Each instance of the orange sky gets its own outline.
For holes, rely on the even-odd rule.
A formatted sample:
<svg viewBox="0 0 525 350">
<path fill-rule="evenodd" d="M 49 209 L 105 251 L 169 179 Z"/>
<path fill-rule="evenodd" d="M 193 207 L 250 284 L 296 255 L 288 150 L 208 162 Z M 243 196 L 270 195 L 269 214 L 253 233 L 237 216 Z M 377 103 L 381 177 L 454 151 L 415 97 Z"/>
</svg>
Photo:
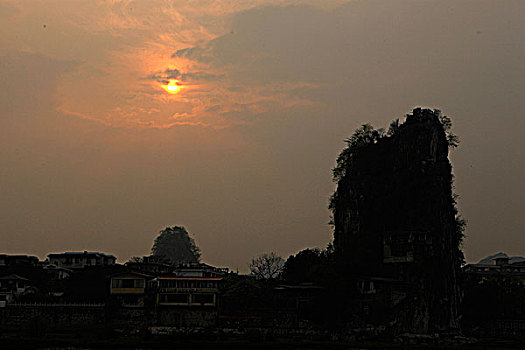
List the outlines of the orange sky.
<svg viewBox="0 0 525 350">
<path fill-rule="evenodd" d="M 285 257 L 305 247 L 325 246 L 331 237 L 327 200 L 334 187 L 329 175 L 345 138 L 362 123 L 371 122 L 382 128 L 417 106 L 437 107 L 450 115 L 463 142 L 452 155 L 461 210 L 469 223 L 465 248 L 468 260 L 476 260 L 496 251 L 525 255 L 523 183 L 525 172 L 522 103 L 525 99 L 525 4 L 521 1 L 333 1 L 223 0 L 167 1 L 151 0 L 124 1 L 0 1 L 0 147 L 0 232 L 2 251 L 31 253 L 43 257 L 51 251 L 100 250 L 116 254 L 122 263 L 132 256 L 147 254 L 157 231 L 168 225 L 184 225 L 193 234 L 206 262 L 246 270 L 250 257 L 273 250 Z M 177 93 L 170 93 L 165 86 L 179 86 Z"/>
</svg>

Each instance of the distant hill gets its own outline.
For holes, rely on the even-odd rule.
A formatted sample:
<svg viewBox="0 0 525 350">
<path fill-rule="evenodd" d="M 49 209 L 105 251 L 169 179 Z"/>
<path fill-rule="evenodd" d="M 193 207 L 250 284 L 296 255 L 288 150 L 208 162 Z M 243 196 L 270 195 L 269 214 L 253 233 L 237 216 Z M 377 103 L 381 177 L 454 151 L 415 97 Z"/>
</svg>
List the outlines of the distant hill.
<svg viewBox="0 0 525 350">
<path fill-rule="evenodd" d="M 494 260 L 500 258 L 508 258 L 509 260 L 509 264 L 512 264 L 525 261 L 525 257 L 519 256 L 515 256 L 509 257 L 506 253 L 502 252 L 500 252 L 495 254 L 484 258 L 476 264 L 492 265 L 494 264 Z"/>
</svg>

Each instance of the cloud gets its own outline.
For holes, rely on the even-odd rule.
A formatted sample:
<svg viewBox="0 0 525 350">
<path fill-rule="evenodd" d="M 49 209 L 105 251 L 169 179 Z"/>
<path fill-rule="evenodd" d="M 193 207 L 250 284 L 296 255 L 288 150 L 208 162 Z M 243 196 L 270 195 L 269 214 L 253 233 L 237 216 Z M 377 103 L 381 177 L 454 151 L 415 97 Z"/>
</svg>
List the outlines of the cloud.
<svg viewBox="0 0 525 350">
<path fill-rule="evenodd" d="M 168 68 L 163 71 L 156 72 L 144 78 L 148 80 L 153 80 L 162 84 L 168 84 L 172 80 L 179 80 L 185 83 L 189 83 L 201 81 L 211 82 L 225 77 L 225 74 L 216 74 L 204 72 L 197 71 L 185 73 L 181 73 L 178 69 L 172 69 Z"/>
<path fill-rule="evenodd" d="M 466 58 L 473 57 L 487 66 L 490 48 L 484 44 L 494 31 L 483 30 L 484 36 L 476 34 L 482 22 L 474 23 L 468 17 L 462 26 L 447 5 L 379 2 L 353 2 L 327 10 L 298 1 L 292 3 L 283 1 L 198 2 L 193 4 L 138 0 L 134 2 L 83 2 L 78 8 L 64 3 L 54 4 L 68 15 L 52 26 L 61 29 L 52 36 L 38 28 L 38 39 L 30 43 L 33 47 L 69 57 L 81 62 L 76 71 L 62 76 L 58 96 L 63 109 L 118 127 L 141 128 L 171 125 L 173 114 L 181 113 L 212 127 L 222 127 L 236 123 L 241 112 L 246 114 L 242 121 L 259 120 L 258 116 L 271 111 L 279 111 L 284 116 L 288 111 L 306 106 L 334 106 L 346 100 L 367 101 L 375 94 L 388 94 L 415 79 L 438 79 L 448 75 L 458 78 L 466 71 Z M 12 21 L 4 25 L 15 28 L 38 17 L 37 6 L 25 6 L 22 14 L 27 17 L 20 23 Z M 173 79 L 178 80 L 182 87 L 177 95 L 168 95 L 161 87 Z M 449 26 L 428 26 L 424 19 L 448 17 L 451 21 Z M 520 31 L 516 28 L 503 38 L 491 37 L 490 42 L 507 42 Z M 478 28 L 468 35 L 471 25 Z M 480 56 L 478 47 L 485 51 Z"/>
<path fill-rule="evenodd" d="M 190 48 L 186 48 L 178 50 L 170 56 L 173 58 L 184 58 L 195 59 L 203 62 L 210 61 L 205 59 L 203 54 L 204 50 L 202 48 L 198 47 L 188 47 Z"/>
<path fill-rule="evenodd" d="M 106 11 L 85 34 L 92 36 L 108 35 L 118 42 L 108 53 L 109 61 L 91 66 L 87 61 L 83 72 L 75 73 L 63 81 L 63 100 L 62 109 L 117 127 L 166 127 L 172 125 L 171 117 L 174 113 L 191 114 L 192 120 L 201 120 L 203 125 L 221 128 L 238 122 L 239 106 L 245 106 L 243 123 L 258 115 L 280 107 L 286 109 L 301 105 L 314 105 L 316 100 L 306 92 L 318 89 L 309 76 L 291 78 L 276 71 L 251 80 L 249 71 L 254 69 L 268 72 L 267 64 L 272 62 L 264 48 L 246 44 L 267 39 L 249 27 L 235 24 L 250 14 L 244 10 L 256 8 L 261 4 L 286 3 L 281 1 L 247 1 L 234 6 L 225 2 L 216 2 L 222 11 L 223 17 L 218 17 L 223 24 L 222 32 L 212 34 L 217 28 L 217 15 L 222 12 L 217 8 L 213 11 L 203 3 L 203 13 L 180 4 L 172 5 L 161 2 L 146 6 L 140 1 L 135 3 L 123 2 L 100 4 Z M 71 20 L 76 28 L 83 29 L 91 12 L 85 10 L 83 14 L 75 14 Z M 176 79 L 182 88 L 178 94 L 170 96 L 160 87 L 167 84 Z M 87 95 L 70 86 L 80 80 L 96 93 Z M 271 11 L 260 10 L 273 16 L 281 10 L 288 12 L 289 8 L 279 6 Z M 244 34 L 231 33 L 231 17 L 235 28 L 242 32 L 248 29 L 249 38 Z M 230 44 L 236 46 L 229 55 L 224 55 Z M 140 110 L 154 110 L 159 112 L 147 114 Z M 276 58 L 283 57 L 281 52 L 276 51 Z M 95 69 L 103 73 L 94 76 Z M 104 100 L 105 96 L 112 96 L 112 100 Z M 211 21 L 212 11 L 216 18 Z M 183 47 L 174 51 L 172 47 Z M 303 84 L 299 90 L 296 84 Z"/>
<path fill-rule="evenodd" d="M 266 64 L 271 62 L 262 48 L 247 44 L 264 38 L 249 28 L 235 25 L 241 32 L 248 28 L 251 38 L 231 31 L 232 24 L 245 17 L 245 11 L 263 6 L 277 6 L 276 10 L 291 2 L 277 0 L 215 1 L 211 3 L 207 1 L 189 4 L 168 2 L 159 0 L 139 0 L 133 1 L 87 2 L 60 2 L 49 4 L 30 2 L 16 3 L 17 15 L 0 25 L 6 29 L 28 27 L 27 31 L 0 39 L 9 43 L 9 48 L 18 47 L 77 62 L 77 68 L 61 76 L 58 85 L 59 109 L 71 115 L 119 128 L 155 128 L 173 126 L 172 114 L 191 114 L 192 120 L 201 120 L 203 125 L 221 128 L 238 122 L 239 106 L 245 105 L 243 122 L 272 109 L 293 107 L 292 101 L 309 104 L 312 100 L 303 90 L 300 94 L 296 87 L 282 88 L 291 80 L 277 71 L 263 77 L 250 79 L 257 60 L 256 70 L 267 71 Z M 177 95 L 168 95 L 163 88 L 171 80 L 177 80 L 182 88 Z M 225 55 L 225 45 L 238 45 L 230 53 L 238 58 Z M 39 22 L 47 23 L 46 30 L 30 25 Z M 310 76 L 302 79 L 293 79 L 293 83 L 310 82 Z M 49 11 L 64 14 L 47 18 Z M 312 85 L 305 90 L 313 90 L 317 88 Z M 276 52 L 277 59 L 282 56 L 280 52 Z M 242 42 L 235 41 L 241 36 Z M 231 121 L 227 120 L 231 112 Z"/>
<path fill-rule="evenodd" d="M 157 72 L 150 75 L 146 77 L 146 79 L 151 80 L 153 80 L 163 84 L 167 84 L 169 83 L 171 79 L 180 79 L 182 75 L 178 69 L 172 69 L 168 68 L 163 71 Z"/>
<path fill-rule="evenodd" d="M 181 80 L 184 82 L 201 81 L 205 81 L 209 82 L 218 80 L 222 78 L 225 78 L 225 74 L 217 74 L 202 72 L 192 72 L 188 73 L 185 73 L 181 75 Z"/>
</svg>

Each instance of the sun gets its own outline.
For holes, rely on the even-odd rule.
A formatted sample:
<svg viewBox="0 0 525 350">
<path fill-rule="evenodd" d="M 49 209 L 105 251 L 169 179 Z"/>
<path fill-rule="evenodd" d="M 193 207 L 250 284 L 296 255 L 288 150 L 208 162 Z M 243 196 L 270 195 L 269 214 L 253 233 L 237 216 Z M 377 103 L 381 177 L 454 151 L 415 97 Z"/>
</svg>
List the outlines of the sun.
<svg viewBox="0 0 525 350">
<path fill-rule="evenodd" d="M 177 80 L 170 80 L 168 84 L 162 85 L 162 88 L 171 94 L 175 94 L 179 92 L 181 88 L 180 84 L 179 86 Z"/>
</svg>

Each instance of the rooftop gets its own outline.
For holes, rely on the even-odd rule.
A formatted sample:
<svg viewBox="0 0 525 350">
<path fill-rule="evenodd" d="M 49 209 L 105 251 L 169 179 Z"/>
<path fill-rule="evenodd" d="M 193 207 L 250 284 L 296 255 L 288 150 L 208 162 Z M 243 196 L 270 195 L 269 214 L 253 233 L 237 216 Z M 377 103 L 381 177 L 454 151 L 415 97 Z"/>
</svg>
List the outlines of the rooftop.
<svg viewBox="0 0 525 350">
<path fill-rule="evenodd" d="M 111 258 L 116 258 L 116 257 L 110 254 L 107 254 L 99 252 L 91 252 L 86 251 L 82 252 L 72 252 L 56 253 L 52 253 L 48 254 L 48 257 L 55 256 L 59 256 L 63 255 L 74 256 L 74 255 L 79 256 L 77 255 L 83 256 L 87 255 L 92 256 L 101 256 Z"/>
</svg>

